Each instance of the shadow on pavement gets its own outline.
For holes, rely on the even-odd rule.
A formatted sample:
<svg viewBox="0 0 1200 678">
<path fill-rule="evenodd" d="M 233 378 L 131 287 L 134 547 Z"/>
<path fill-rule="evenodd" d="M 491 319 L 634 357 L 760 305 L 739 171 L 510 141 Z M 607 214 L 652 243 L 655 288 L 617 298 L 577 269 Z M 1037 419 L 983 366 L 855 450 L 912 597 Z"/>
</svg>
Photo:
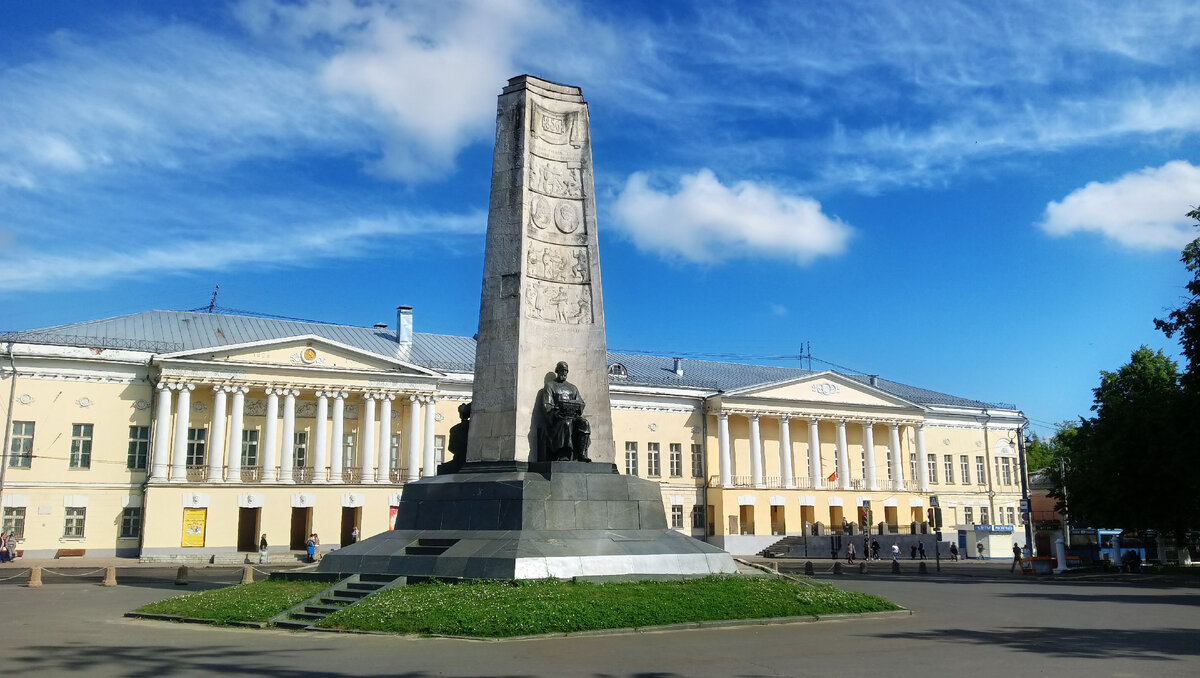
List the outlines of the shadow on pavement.
<svg viewBox="0 0 1200 678">
<path fill-rule="evenodd" d="M 1010 628 L 986 631 L 963 629 L 952 629 L 880 634 L 876 637 L 886 638 L 968 643 L 991 646 L 1006 646 L 1016 650 L 1067 658 L 1092 659 L 1139 659 L 1161 661 L 1177 661 L 1187 657 L 1200 655 L 1200 646 L 1196 642 L 1196 630 L 1182 628 L 1146 630 L 1108 629 L 1080 629 L 1049 627 Z"/>
<path fill-rule="evenodd" d="M 1082 602 L 1089 603 L 1096 602 L 1130 604 L 1164 604 L 1200 607 L 1200 595 L 1146 595 L 1133 593 L 1129 594 L 1061 593 L 1038 593 L 1039 597 L 1048 600 L 1063 602 Z M 1024 594 L 1000 594 L 1009 597 L 1019 597 Z"/>
</svg>

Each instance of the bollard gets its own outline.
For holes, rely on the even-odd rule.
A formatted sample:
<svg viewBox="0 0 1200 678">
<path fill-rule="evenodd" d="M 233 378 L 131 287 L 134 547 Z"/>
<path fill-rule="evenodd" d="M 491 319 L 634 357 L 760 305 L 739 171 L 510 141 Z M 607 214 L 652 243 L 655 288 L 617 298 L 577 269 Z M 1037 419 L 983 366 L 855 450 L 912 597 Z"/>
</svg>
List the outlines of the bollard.
<svg viewBox="0 0 1200 678">
<path fill-rule="evenodd" d="M 868 567 L 866 562 L 861 562 L 859 566 L 859 572 L 862 574 L 867 574 L 868 572 Z"/>
<path fill-rule="evenodd" d="M 254 582 L 253 568 L 250 566 L 244 566 L 243 569 L 241 584 L 249 584 Z"/>
<path fill-rule="evenodd" d="M 806 561 L 804 568 L 805 575 L 810 576 L 814 575 L 814 567 L 812 561 Z"/>
<path fill-rule="evenodd" d="M 117 586 L 116 573 L 116 568 L 111 566 L 105 568 L 104 578 L 101 583 L 101 586 L 106 587 L 113 587 Z"/>
<path fill-rule="evenodd" d="M 892 566 L 891 570 L 893 574 L 899 574 L 901 570 L 899 562 L 895 560 L 892 561 Z"/>
<path fill-rule="evenodd" d="M 42 587 L 42 567 L 31 567 L 30 572 L 29 579 L 27 583 L 27 587 L 34 588 L 38 588 Z"/>
<path fill-rule="evenodd" d="M 918 564 L 918 573 L 923 575 L 928 573 L 927 565 L 925 561 L 920 561 Z"/>
<path fill-rule="evenodd" d="M 843 574 L 843 567 L 841 562 L 834 562 L 833 573 L 835 575 L 839 575 Z"/>
<path fill-rule="evenodd" d="M 188 585 L 188 569 L 186 565 L 181 565 L 178 570 L 177 575 L 175 582 L 176 585 Z"/>
</svg>

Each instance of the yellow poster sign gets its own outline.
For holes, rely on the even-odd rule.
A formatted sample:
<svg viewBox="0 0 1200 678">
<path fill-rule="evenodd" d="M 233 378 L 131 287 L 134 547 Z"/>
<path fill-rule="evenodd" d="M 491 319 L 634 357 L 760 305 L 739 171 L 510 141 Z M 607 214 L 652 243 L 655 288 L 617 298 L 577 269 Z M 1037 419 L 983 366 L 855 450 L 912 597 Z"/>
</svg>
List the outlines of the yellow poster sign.
<svg viewBox="0 0 1200 678">
<path fill-rule="evenodd" d="M 182 542 L 182 547 L 201 547 L 205 546 L 206 508 L 185 508 L 183 513 Z"/>
</svg>

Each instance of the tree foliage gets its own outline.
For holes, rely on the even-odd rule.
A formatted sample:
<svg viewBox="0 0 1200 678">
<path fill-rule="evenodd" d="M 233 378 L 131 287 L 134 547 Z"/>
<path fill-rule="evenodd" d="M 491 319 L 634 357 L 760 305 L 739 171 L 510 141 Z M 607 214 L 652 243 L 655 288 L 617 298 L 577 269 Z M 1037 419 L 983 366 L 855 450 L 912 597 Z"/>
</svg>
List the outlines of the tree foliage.
<svg viewBox="0 0 1200 678">
<path fill-rule="evenodd" d="M 1178 334 L 1183 356 L 1186 362 L 1186 368 L 1183 381 L 1186 389 L 1195 395 L 1200 389 L 1200 236 L 1183 248 L 1181 260 L 1187 271 L 1192 274 L 1192 279 L 1184 286 L 1189 295 L 1180 306 L 1171 312 L 1166 319 L 1155 319 L 1155 326 L 1169 337 L 1173 337 Z M 1186 215 L 1200 223 L 1200 209 L 1194 209 Z"/>
<path fill-rule="evenodd" d="M 1035 433 L 1030 432 L 1025 443 L 1025 455 L 1028 472 L 1032 473 L 1049 467 L 1054 461 L 1054 453 L 1050 442 L 1041 438 Z"/>
</svg>

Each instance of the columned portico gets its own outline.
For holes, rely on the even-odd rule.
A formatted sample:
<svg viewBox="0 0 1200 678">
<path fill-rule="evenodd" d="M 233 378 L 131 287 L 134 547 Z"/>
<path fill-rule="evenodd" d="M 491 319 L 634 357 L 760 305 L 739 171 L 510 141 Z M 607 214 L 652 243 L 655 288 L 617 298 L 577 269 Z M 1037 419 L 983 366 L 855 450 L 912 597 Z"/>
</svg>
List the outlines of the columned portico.
<svg viewBox="0 0 1200 678">
<path fill-rule="evenodd" d="M 277 482 L 278 478 L 277 472 L 278 446 L 277 433 L 279 400 L 280 389 L 266 388 L 266 394 L 267 398 L 261 452 L 262 466 L 260 478 L 262 482 L 269 483 Z"/>
<path fill-rule="evenodd" d="M 925 451 L 924 434 L 924 427 L 922 423 L 915 426 L 915 442 L 917 462 L 916 467 L 920 492 L 930 492 L 927 456 Z"/>
<path fill-rule="evenodd" d="M 180 392 L 177 401 L 174 437 L 171 454 L 172 464 L 170 482 L 182 483 L 187 481 L 186 464 L 187 437 L 191 402 L 191 393 L 194 388 L 194 384 L 173 384 L 172 388 Z"/>
<path fill-rule="evenodd" d="M 376 482 L 383 484 L 391 482 L 391 430 L 392 402 L 396 396 L 392 394 L 380 394 L 380 401 L 378 457 Z"/>
<path fill-rule="evenodd" d="M 312 482 L 316 484 L 323 484 L 328 482 L 328 475 L 327 468 L 329 461 L 327 435 L 328 403 L 329 393 L 325 391 L 318 391 L 315 393 L 317 400 L 313 450 L 314 456 Z"/>
<path fill-rule="evenodd" d="M 761 417 L 757 414 L 748 415 L 749 423 L 749 447 L 751 474 L 751 483 L 755 488 L 765 488 L 763 473 L 763 455 L 759 421 Z"/>
<path fill-rule="evenodd" d="M 233 395 L 231 409 L 229 440 L 227 448 L 227 473 L 226 482 L 236 484 L 241 482 L 242 441 L 244 428 L 244 398 L 249 389 L 245 386 L 234 386 L 229 388 Z"/>
<path fill-rule="evenodd" d="M 330 473 L 329 481 L 335 483 L 343 483 L 345 400 L 349 394 L 340 391 L 330 394 L 333 398 L 331 433 L 330 464 L 329 463 Z"/>
<path fill-rule="evenodd" d="M 226 413 L 227 405 L 227 394 L 229 387 L 223 385 L 213 386 L 214 396 L 210 446 L 208 457 L 208 469 L 207 478 L 208 482 L 221 482 L 224 462 Z"/>
<path fill-rule="evenodd" d="M 851 484 L 850 479 L 847 442 L 846 435 L 846 421 L 840 419 L 835 422 L 836 430 L 836 450 L 837 470 L 838 476 L 837 481 L 839 489 L 850 489 Z"/>
<path fill-rule="evenodd" d="M 424 460 L 423 477 L 436 477 L 436 462 L 434 445 L 435 439 L 434 433 L 436 418 L 435 403 L 437 399 L 433 396 L 425 396 L 424 446 Z"/>
<path fill-rule="evenodd" d="M 902 455 L 900 446 L 899 423 L 895 422 L 889 423 L 889 453 L 891 457 L 893 474 L 892 479 L 892 485 L 891 489 L 895 491 L 902 491 L 906 488 L 903 479 L 903 471 L 904 465 L 902 459 Z"/>
<path fill-rule="evenodd" d="M 295 442 L 295 408 L 296 398 L 299 394 L 298 390 L 289 388 L 283 390 L 284 400 L 282 443 L 282 450 L 280 458 L 280 464 L 279 481 L 285 484 L 295 484 L 294 474 Z"/>
<path fill-rule="evenodd" d="M 814 418 L 810 418 L 808 422 L 809 433 L 808 440 L 808 452 L 811 481 L 815 489 L 819 489 L 823 487 L 824 479 L 822 468 L 820 455 L 819 424 L 818 420 Z"/>
<path fill-rule="evenodd" d="M 780 464 L 783 486 L 789 489 L 794 489 L 796 485 L 793 470 L 790 435 L 790 417 L 786 415 L 779 417 Z"/>
<path fill-rule="evenodd" d="M 420 396 L 412 395 L 410 399 L 410 418 L 408 442 L 408 467 L 406 481 L 412 482 L 419 479 L 421 462 L 420 455 L 420 443 L 421 439 L 418 434 L 420 430 L 422 401 Z"/>
<path fill-rule="evenodd" d="M 363 429 L 361 433 L 360 452 L 360 483 L 373 483 L 375 479 L 375 455 L 377 451 L 375 432 L 376 401 L 379 396 L 373 393 L 363 394 Z"/>
<path fill-rule="evenodd" d="M 157 399 L 152 471 L 150 480 L 159 482 L 168 480 L 168 470 L 171 466 L 170 450 L 171 436 L 171 424 L 172 390 L 167 384 L 160 382 L 156 390 Z"/>
<path fill-rule="evenodd" d="M 877 480 L 876 459 L 875 461 L 873 431 L 874 423 L 869 421 L 862 424 L 863 432 L 863 447 L 865 463 L 866 478 L 867 488 L 872 491 L 879 490 L 879 485 Z"/>
<path fill-rule="evenodd" d="M 722 487 L 729 487 L 732 483 L 732 474 L 731 451 L 728 422 L 728 412 L 717 412 L 718 426 L 719 470 L 719 482 Z"/>
</svg>

